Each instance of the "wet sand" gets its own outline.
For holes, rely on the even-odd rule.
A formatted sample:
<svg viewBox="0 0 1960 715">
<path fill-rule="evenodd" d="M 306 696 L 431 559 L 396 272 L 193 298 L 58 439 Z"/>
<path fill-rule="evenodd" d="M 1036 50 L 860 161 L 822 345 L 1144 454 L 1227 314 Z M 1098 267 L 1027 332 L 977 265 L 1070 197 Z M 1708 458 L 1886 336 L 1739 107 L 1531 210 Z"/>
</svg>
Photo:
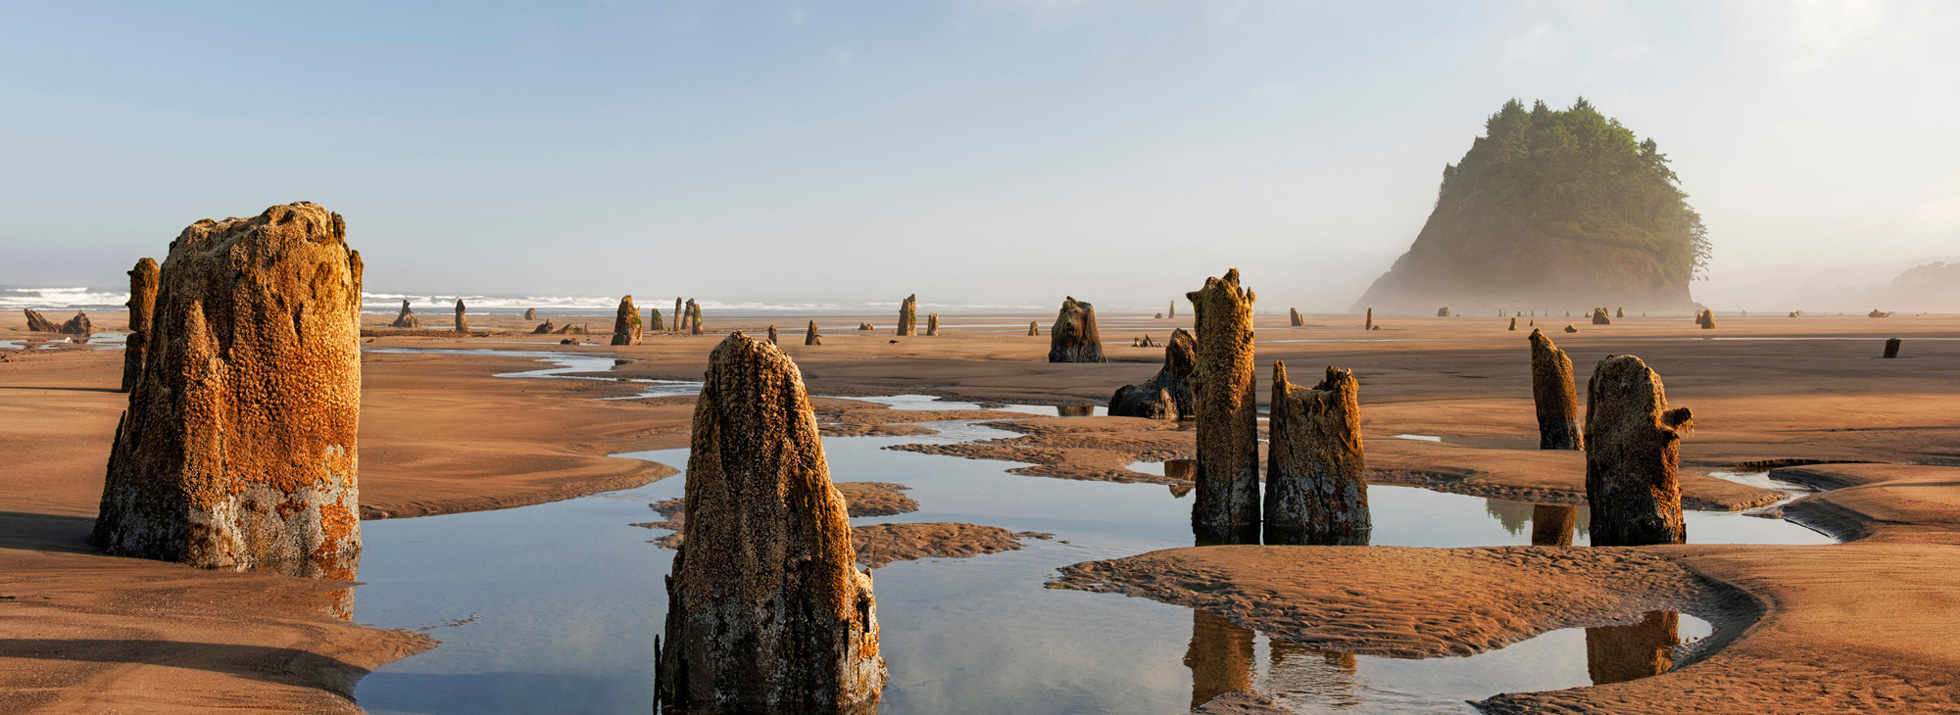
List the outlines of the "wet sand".
<svg viewBox="0 0 1960 715">
<path fill-rule="evenodd" d="M 1787 513 L 1862 541 L 1830 547 L 1668 547 L 1613 561 L 1614 549 L 1359 550 L 1383 568 L 1350 574 L 1388 603 L 1426 579 L 1464 585 L 1338 621 L 1365 631 L 1412 623 L 1433 613 L 1508 613 L 1497 625 L 1424 627 L 1414 643 L 1447 641 L 1488 647 L 1593 616 L 1622 619 L 1653 602 L 1681 603 L 1747 628 L 1709 658 L 1666 675 L 1609 686 L 1497 698 L 1491 706 L 1543 713 L 1584 709 L 1827 712 L 1849 707 L 1950 708 L 1960 652 L 1952 619 L 1957 542 L 1951 516 L 1960 483 L 1937 467 L 1806 466 L 1802 480 L 1841 488 L 1788 505 Z M 427 637 L 355 626 L 334 618 L 336 584 L 256 574 L 214 574 L 163 563 L 104 557 L 81 545 L 100 494 L 104 460 L 125 395 L 115 393 L 122 353 L 69 348 L 0 352 L 0 440 L 16 463 L 0 477 L 0 602 L 0 688 L 32 695 L 25 706 L 0 705 L 0 712 L 91 710 L 195 711 L 242 702 L 273 710 L 358 711 L 345 697 L 361 673 L 430 645 Z M 1706 332 L 1683 316 L 1576 326 L 1581 334 L 1547 331 L 1572 356 L 1581 381 L 1605 354 L 1637 353 L 1664 377 L 1671 402 L 1695 409 L 1698 430 L 1683 446 L 1684 473 L 1802 462 L 1864 461 L 1960 463 L 1960 414 L 1951 409 L 1960 374 L 1960 322 L 1953 317 L 1728 317 Z M 542 367 L 530 357 L 368 353 L 364 362 L 361 498 L 368 519 L 504 508 L 644 484 L 672 470 L 607 454 L 686 446 L 692 397 L 598 401 L 636 393 L 634 384 L 578 380 L 508 380 L 493 375 Z M 1351 367 L 1360 379 L 1369 462 L 1377 477 L 1494 497 L 1570 502 L 1584 496 L 1579 457 L 1396 439 L 1397 434 L 1534 439 L 1525 334 L 1503 330 L 1508 318 L 1377 316 L 1388 329 L 1363 333 L 1357 316 L 1310 316 L 1305 328 L 1286 327 L 1283 312 L 1258 318 L 1260 380 L 1273 362 Z M 1120 385 L 1145 380 L 1158 369 L 1163 350 L 1126 347 L 1135 335 L 1161 339 L 1189 321 L 1101 315 L 1108 365 L 1047 364 L 1047 315 L 978 319 L 942 315 L 942 336 L 893 338 L 889 316 L 823 316 L 825 346 L 801 346 L 803 318 L 722 318 L 708 313 L 709 335 L 648 334 L 644 346 L 557 345 L 562 336 L 525 336 L 531 324 L 508 316 L 470 316 L 481 337 L 377 335 L 367 346 L 547 351 L 628 359 L 608 375 L 698 381 L 708 349 L 730 328 L 760 332 L 774 319 L 815 395 L 933 394 L 976 402 L 1099 405 Z M 1163 481 L 1126 463 L 1188 455 L 1189 431 L 1125 417 L 1020 421 L 1009 443 L 973 445 L 979 457 L 1030 462 L 1029 476 Z M 1001 417 L 1000 412 L 891 410 L 855 400 L 816 400 L 827 434 L 919 434 L 919 421 Z M 1274 617 L 1328 607 L 1305 572 L 1292 584 L 1274 574 L 1236 594 L 1251 606 L 1206 605 L 1237 621 L 1288 634 Z M 1763 490 L 1699 476 L 1683 480 L 1689 500 L 1731 509 L 1760 503 Z M 1509 561 L 1505 589 L 1546 595 L 1566 610 L 1502 599 L 1471 576 Z M 1233 564 L 1203 563 L 1215 587 L 1273 567 L 1274 558 L 1235 555 Z M 1153 553 L 1169 585 L 1189 558 L 1222 559 L 1242 549 Z M 18 315 L 0 316 L 0 341 L 29 338 Z M 1258 590 L 1278 583 L 1299 591 L 1283 610 Z M 1900 360 L 1876 360 L 1886 336 L 1906 339 Z M 1338 549 L 1304 549 L 1281 560 L 1344 558 Z M 843 328 L 863 319 L 882 328 L 868 333 Z M 1043 337 L 1024 336 L 1028 319 L 1042 323 Z M 121 315 L 90 315 L 113 331 Z"/>
</svg>

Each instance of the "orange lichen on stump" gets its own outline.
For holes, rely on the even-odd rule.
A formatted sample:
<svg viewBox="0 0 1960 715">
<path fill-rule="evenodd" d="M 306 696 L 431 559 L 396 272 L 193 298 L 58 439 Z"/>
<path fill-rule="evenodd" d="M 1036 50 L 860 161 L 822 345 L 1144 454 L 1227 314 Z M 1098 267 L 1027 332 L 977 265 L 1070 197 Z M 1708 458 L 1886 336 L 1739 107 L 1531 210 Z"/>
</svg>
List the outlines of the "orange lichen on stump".
<svg viewBox="0 0 1960 715">
<path fill-rule="evenodd" d="M 356 447 L 361 385 L 358 323 L 362 267 L 358 253 L 348 249 L 342 217 L 309 202 L 271 207 L 257 217 L 199 221 L 181 232 L 162 265 L 144 365 L 118 429 L 91 543 L 116 554 L 185 562 L 202 568 L 275 571 L 297 575 L 347 577 L 360 551 Z"/>
</svg>

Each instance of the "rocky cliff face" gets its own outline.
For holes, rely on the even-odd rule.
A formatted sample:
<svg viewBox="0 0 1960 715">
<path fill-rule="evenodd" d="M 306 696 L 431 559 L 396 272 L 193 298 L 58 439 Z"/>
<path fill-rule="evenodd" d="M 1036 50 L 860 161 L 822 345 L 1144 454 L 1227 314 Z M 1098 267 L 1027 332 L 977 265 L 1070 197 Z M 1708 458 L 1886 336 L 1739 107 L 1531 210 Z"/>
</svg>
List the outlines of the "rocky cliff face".
<svg viewBox="0 0 1960 715">
<path fill-rule="evenodd" d="M 1642 310 L 1682 310 L 1694 307 L 1686 277 L 1671 278 L 1660 257 L 1650 252 L 1608 242 L 1559 237 L 1543 231 L 1526 218 L 1492 202 L 1472 196 L 1461 200 L 1447 200 L 1436 208 L 1411 247 L 1350 309 L 1356 312 L 1370 306 L 1392 312 L 1416 313 L 1434 310 L 1437 305 L 1453 305 L 1467 311 L 1486 309 L 1515 310 L 1538 306 L 1609 303 Z"/>
</svg>

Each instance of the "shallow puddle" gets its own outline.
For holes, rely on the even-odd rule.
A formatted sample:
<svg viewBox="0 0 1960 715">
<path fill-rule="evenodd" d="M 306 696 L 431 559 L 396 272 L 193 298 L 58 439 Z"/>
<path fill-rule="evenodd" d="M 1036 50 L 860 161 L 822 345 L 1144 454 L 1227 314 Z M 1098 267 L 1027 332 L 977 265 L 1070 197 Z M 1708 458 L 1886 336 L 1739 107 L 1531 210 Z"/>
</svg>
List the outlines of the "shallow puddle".
<svg viewBox="0 0 1960 715">
<path fill-rule="evenodd" d="M 1005 474 L 1014 464 L 883 450 L 888 445 L 1010 437 L 1014 434 L 967 421 L 928 424 L 944 432 L 930 436 L 825 438 L 833 480 L 905 483 L 921 512 L 851 520 L 856 524 L 946 520 L 1055 534 L 1054 540 L 1025 542 L 1021 550 L 971 558 L 899 562 L 874 571 L 882 650 L 891 671 L 883 713 L 1176 713 L 1230 685 L 1249 683 L 1305 712 L 1473 712 L 1466 702 L 1505 692 L 1583 686 L 1633 672 L 1614 653 L 1653 654 L 1652 642 L 1707 636 L 1709 625 L 1691 617 L 1653 616 L 1649 628 L 1563 629 L 1475 657 L 1408 660 L 1318 652 L 1274 640 L 1203 613 L 1146 599 L 1045 588 L 1059 566 L 1190 545 L 1190 498 L 1162 485 L 1080 482 Z M 656 519 L 648 504 L 682 495 L 685 474 L 640 488 L 509 510 L 366 522 L 354 620 L 392 628 L 428 628 L 444 645 L 383 667 L 360 681 L 355 696 L 371 713 L 647 713 L 652 701 L 653 643 L 663 624 L 667 598 L 661 585 L 674 553 L 647 542 L 664 533 L 630 525 Z M 1585 544 L 1581 511 L 1378 485 L 1369 490 L 1377 545 L 1462 546 L 1530 543 L 1541 524 Z M 1785 521 L 1695 511 L 1688 519 L 1691 542 L 1828 543 L 1829 539 Z M 924 397 L 875 398 L 896 408 L 973 409 Z M 622 454 L 684 468 L 686 449 Z"/>
</svg>

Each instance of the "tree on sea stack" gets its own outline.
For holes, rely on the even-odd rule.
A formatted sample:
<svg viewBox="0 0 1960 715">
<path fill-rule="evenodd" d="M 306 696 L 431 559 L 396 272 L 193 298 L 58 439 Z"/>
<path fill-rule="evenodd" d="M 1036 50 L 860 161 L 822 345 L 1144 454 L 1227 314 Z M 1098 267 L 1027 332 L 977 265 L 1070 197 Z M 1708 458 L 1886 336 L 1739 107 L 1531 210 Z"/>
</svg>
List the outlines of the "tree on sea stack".
<svg viewBox="0 0 1960 715">
<path fill-rule="evenodd" d="M 348 246 L 343 218 L 309 202 L 270 207 L 257 217 L 198 221 L 179 234 L 161 268 L 146 357 L 116 435 L 91 543 L 117 555 L 177 561 L 201 568 L 274 571 L 291 575 L 351 579 L 360 547 L 356 448 L 361 386 L 359 326 L 362 262 Z"/>
<path fill-rule="evenodd" d="M 1093 307 L 1090 303 L 1067 297 L 1050 332 L 1051 342 L 1049 363 L 1063 363 L 1106 362 L 1101 344 Z"/>
<path fill-rule="evenodd" d="M 845 501 L 831 483 L 815 416 L 796 365 L 776 347 L 735 331 L 713 349 L 693 420 L 681 542 L 666 580 L 669 608 L 656 670 L 656 697 L 663 706 L 694 712 L 792 714 L 873 712 L 888 675 L 878 647 L 879 634 L 871 574 L 856 568 Z"/>
<path fill-rule="evenodd" d="M 1692 413 L 1686 408 L 1669 409 L 1661 379 L 1636 356 L 1609 356 L 1600 362 L 1589 380 L 1586 430 L 1587 496 L 1591 516 L 1590 533 L 1592 546 L 1624 546 L 1685 543 L 1685 527 L 1681 511 L 1678 477 L 1679 440 L 1692 425 Z"/>
<path fill-rule="evenodd" d="M 153 258 L 143 257 L 128 274 L 130 278 L 130 296 L 126 304 L 129 314 L 129 333 L 125 340 L 124 366 L 120 392 L 130 392 L 141 375 L 159 280 L 159 266 Z"/>
<path fill-rule="evenodd" d="M 1364 450 L 1359 428 L 1358 384 L 1351 371 L 1328 366 L 1324 380 L 1312 388 L 1289 384 L 1283 362 L 1274 362 L 1269 451 L 1264 507 L 1264 535 L 1266 544 L 1368 545 L 1372 527 L 1364 468 Z"/>
<path fill-rule="evenodd" d="M 1200 543 L 1259 543 L 1260 499 L 1253 316 L 1256 293 L 1240 287 L 1239 273 L 1234 267 L 1221 278 L 1208 278 L 1203 289 L 1186 294 L 1195 309 L 1195 367 L 1192 378 L 1197 423 L 1196 495 L 1193 512 L 1193 529 Z"/>
<path fill-rule="evenodd" d="M 1703 275 L 1712 251 L 1706 229 L 1679 186 L 1679 178 L 1653 138 L 1643 139 L 1581 98 L 1564 110 L 1510 100 L 1486 121 L 1484 130 L 1458 162 L 1444 167 L 1434 209 L 1411 245 L 1356 303 L 1405 312 L 1451 304 L 1570 304 L 1598 301 L 1641 309 L 1678 310 L 1692 306 L 1689 282 Z"/>
</svg>

